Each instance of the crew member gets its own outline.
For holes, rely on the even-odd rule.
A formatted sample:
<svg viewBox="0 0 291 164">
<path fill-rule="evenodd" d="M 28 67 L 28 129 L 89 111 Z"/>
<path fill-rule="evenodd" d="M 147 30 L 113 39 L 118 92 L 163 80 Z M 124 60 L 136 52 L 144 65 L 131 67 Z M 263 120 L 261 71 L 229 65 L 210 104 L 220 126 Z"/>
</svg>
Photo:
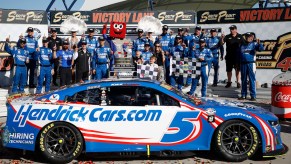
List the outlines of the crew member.
<svg viewBox="0 0 291 164">
<path fill-rule="evenodd" d="M 82 83 L 86 80 L 88 80 L 89 74 L 90 65 L 91 59 L 91 54 L 87 49 L 87 44 L 86 40 L 81 40 L 81 49 L 76 53 L 74 53 L 73 62 L 76 66 L 75 65 L 76 71 L 76 82 L 78 82 Z"/>
<path fill-rule="evenodd" d="M 151 56 L 153 56 L 152 52 L 150 50 L 150 43 L 148 42 L 146 42 L 144 46 L 144 51 L 142 51 L 142 57 L 144 62 L 148 62 L 149 61 Z"/>
<path fill-rule="evenodd" d="M 45 92 L 49 92 L 50 91 L 50 87 L 52 74 L 54 74 L 54 70 L 52 65 L 53 63 L 53 55 L 52 50 L 48 48 L 48 41 L 45 37 L 42 41 L 43 45 L 43 47 L 40 47 L 39 51 L 36 51 L 35 54 L 36 61 L 39 61 L 40 67 L 40 72 L 38 78 L 38 84 L 36 90 L 36 94 L 40 94 L 42 92 L 42 88 L 44 79 L 45 79 Z M 57 48 L 55 47 L 54 47 L 55 49 Z"/>
<path fill-rule="evenodd" d="M 110 60 L 111 55 L 111 51 L 110 48 L 106 47 L 105 44 L 105 38 L 102 36 L 101 36 L 98 38 L 99 42 L 99 47 L 95 49 L 95 53 L 92 60 L 92 64 L 93 74 L 96 74 L 96 78 L 97 80 L 101 80 L 103 78 L 107 78 L 108 76 L 108 64 Z"/>
<path fill-rule="evenodd" d="M 24 89 L 26 84 L 27 78 L 27 71 L 26 64 L 29 63 L 29 51 L 28 51 L 25 49 L 26 39 L 24 38 L 19 39 L 18 44 L 19 42 L 19 46 L 13 47 L 14 48 L 10 48 L 9 43 L 10 42 L 9 38 L 6 38 L 5 49 L 5 51 L 11 55 L 14 59 L 14 74 L 12 88 L 12 94 L 19 93 L 24 93 Z M 19 90 L 18 88 L 19 86 Z"/>
<path fill-rule="evenodd" d="M 54 58 L 58 58 L 59 60 L 60 79 L 60 85 L 61 87 L 66 85 L 70 85 L 71 84 L 72 76 L 72 60 L 74 52 L 75 51 L 73 51 L 69 49 L 69 43 L 66 39 L 64 42 L 63 40 L 63 46 L 62 50 L 60 50 L 55 53 L 54 54 Z"/>
<path fill-rule="evenodd" d="M 218 82 L 219 68 L 219 54 L 221 55 L 220 58 L 222 61 L 223 59 L 224 49 L 220 42 L 221 38 L 217 36 L 217 32 L 216 29 L 212 28 L 210 31 L 210 36 L 211 37 L 207 38 L 206 43 L 207 48 L 209 48 L 211 50 L 213 57 L 209 62 L 208 65 L 208 76 L 213 64 L 214 70 L 214 78 L 212 86 L 216 87 Z"/>
<path fill-rule="evenodd" d="M 136 51 L 143 51 L 144 49 L 145 42 L 148 40 L 146 38 L 142 38 L 143 34 L 143 30 L 142 29 L 138 29 L 138 38 L 133 41 L 132 54 L 133 58 L 135 55 Z"/>
<path fill-rule="evenodd" d="M 261 44 L 259 39 L 254 40 L 255 35 L 253 34 L 255 33 L 246 33 L 245 35 L 246 39 L 246 43 L 241 44 L 241 68 L 240 66 L 241 72 L 241 78 L 242 84 L 241 95 L 240 100 L 246 99 L 247 93 L 247 79 L 249 79 L 250 84 L 249 89 L 250 91 L 251 101 L 256 101 L 256 76 L 255 78 L 256 65 L 255 60 L 256 62 L 256 51 L 260 51 L 264 50 L 263 44 Z"/>
<path fill-rule="evenodd" d="M 198 49 L 196 49 L 194 54 L 197 60 L 201 62 L 201 75 L 195 76 L 197 77 L 196 78 L 192 78 L 192 83 L 190 91 L 188 93 L 189 95 L 193 95 L 195 92 L 197 86 L 198 80 L 199 82 L 200 76 L 201 76 L 202 80 L 201 96 L 204 97 L 206 97 L 207 90 L 208 76 L 208 68 L 207 64 L 212 57 L 212 53 L 210 49 L 206 48 L 206 40 L 204 39 L 200 39 L 199 41 L 199 45 L 200 44 Z"/>
<path fill-rule="evenodd" d="M 48 48 L 52 50 L 53 52 L 54 54 L 54 52 L 62 49 L 62 39 L 58 37 L 57 36 L 57 30 L 54 28 L 52 28 L 51 31 L 51 36 L 47 38 L 48 42 Z M 53 63 L 54 67 L 53 68 L 54 70 L 53 79 L 52 81 L 54 86 L 58 86 L 58 83 L 56 82 L 58 73 L 59 61 L 58 59 L 53 59 Z"/>
</svg>

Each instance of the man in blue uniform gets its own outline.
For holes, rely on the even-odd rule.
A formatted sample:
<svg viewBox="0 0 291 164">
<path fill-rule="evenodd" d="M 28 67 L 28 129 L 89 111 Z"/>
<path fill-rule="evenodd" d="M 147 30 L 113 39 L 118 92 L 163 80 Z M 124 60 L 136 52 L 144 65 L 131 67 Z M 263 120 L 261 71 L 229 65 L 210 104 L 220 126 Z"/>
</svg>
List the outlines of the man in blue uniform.
<svg viewBox="0 0 291 164">
<path fill-rule="evenodd" d="M 53 62 L 53 57 L 52 50 L 48 48 L 48 41 L 45 37 L 42 41 L 43 43 L 43 47 L 40 47 L 39 51 L 36 51 L 35 54 L 35 60 L 38 61 L 39 61 L 40 67 L 40 72 L 38 78 L 38 84 L 36 90 L 36 94 L 40 94 L 42 92 L 42 88 L 44 79 L 45 79 L 45 92 L 49 92 L 50 90 L 51 78 L 54 71 L 52 64 Z M 56 50 L 56 47 L 55 48 Z"/>
<path fill-rule="evenodd" d="M 146 42 L 144 48 L 144 52 L 143 50 L 141 55 L 143 59 L 143 61 L 144 63 L 149 62 L 151 56 L 153 56 L 153 54 L 150 50 L 150 43 L 148 42 Z"/>
<path fill-rule="evenodd" d="M 213 84 L 212 86 L 216 87 L 218 82 L 218 78 L 219 72 L 218 74 L 219 68 L 219 54 L 221 55 L 220 58 L 222 61 L 223 59 L 224 49 L 221 43 L 220 42 L 221 38 L 217 36 L 217 32 L 214 28 L 210 30 L 210 36 L 211 37 L 207 38 L 206 43 L 207 48 L 209 48 L 211 50 L 213 57 L 209 62 L 208 65 L 208 77 L 212 66 L 213 64 L 214 70 L 214 77 Z"/>
<path fill-rule="evenodd" d="M 242 84 L 241 95 L 240 100 L 246 99 L 247 93 L 247 79 L 249 79 L 250 83 L 249 89 L 250 91 L 251 101 L 256 101 L 256 79 L 255 75 L 256 69 L 256 62 L 255 64 L 256 58 L 256 51 L 260 51 L 264 50 L 263 44 L 261 44 L 259 39 L 258 39 L 254 41 L 254 36 L 256 36 L 252 33 L 247 33 L 245 34 L 246 42 L 242 44 L 240 49 L 241 51 L 241 68 L 240 66 L 241 74 L 241 80 Z"/>
<path fill-rule="evenodd" d="M 186 48 L 186 46 L 182 41 L 182 36 L 178 35 L 174 38 L 176 38 L 176 41 L 177 45 L 176 45 L 171 49 L 170 54 L 173 57 L 178 58 L 182 58 L 187 56 L 188 52 L 188 48 Z M 175 75 L 171 75 L 170 78 L 170 85 L 174 86 L 174 88 L 177 82 L 178 86 L 178 89 L 181 90 L 183 85 L 183 76 L 181 75 L 177 77 Z"/>
<path fill-rule="evenodd" d="M 200 44 L 198 49 L 196 49 L 194 54 L 197 60 L 201 62 L 201 75 L 198 76 L 197 77 L 192 79 L 192 83 L 190 91 L 188 93 L 189 95 L 193 95 L 195 92 L 197 85 L 198 82 L 200 77 L 201 76 L 202 80 L 201 96 L 204 97 L 206 97 L 207 86 L 208 80 L 208 70 L 207 61 L 208 63 L 210 59 L 211 61 L 212 55 L 212 53 L 210 49 L 206 48 L 206 41 L 205 39 L 201 39 L 199 40 Z"/>
<path fill-rule="evenodd" d="M 144 38 L 142 38 L 143 34 L 143 30 L 142 29 L 138 29 L 138 38 L 134 40 L 133 41 L 132 52 L 132 56 L 135 57 L 136 50 L 137 51 L 142 51 L 144 50 L 144 46 L 148 39 Z"/>
<path fill-rule="evenodd" d="M 169 52 L 170 50 L 174 45 L 174 41 L 171 36 L 167 31 L 168 31 L 168 26 L 166 25 L 164 25 L 162 29 L 163 31 L 163 33 L 159 36 L 156 38 L 156 42 L 159 43 L 160 43 L 161 47 L 164 52 L 165 56 L 165 71 L 166 83 L 170 84 L 170 56 Z"/>
<path fill-rule="evenodd" d="M 14 47 L 11 49 L 9 45 L 9 38 L 6 38 L 5 49 L 5 51 L 11 55 L 14 59 L 14 74 L 12 88 L 12 94 L 18 93 L 24 93 L 24 88 L 26 84 L 27 78 L 27 71 L 26 64 L 29 63 L 29 52 L 25 49 L 26 39 L 24 38 L 19 39 L 18 44 L 19 42 L 19 46 L 15 47 Z M 19 86 L 19 90 L 18 88 Z"/>
<path fill-rule="evenodd" d="M 39 48 L 37 39 L 34 36 L 34 29 L 32 27 L 28 27 L 27 30 L 28 35 L 24 37 L 26 40 L 26 44 L 25 49 L 29 51 L 29 60 L 30 60 L 28 64 L 27 65 L 27 74 L 29 70 L 29 88 L 34 88 L 37 86 L 34 83 L 34 72 L 36 67 L 36 63 L 34 55 L 34 52 Z"/>
<path fill-rule="evenodd" d="M 101 80 L 103 78 L 107 78 L 108 76 L 108 64 L 110 60 L 111 54 L 112 56 L 110 48 L 106 47 L 105 44 L 105 38 L 102 36 L 99 37 L 99 42 L 100 46 L 99 47 L 95 49 L 95 53 L 92 60 L 92 64 L 93 74 L 96 74 L 96 78 L 97 80 Z"/>
<path fill-rule="evenodd" d="M 88 36 L 84 37 L 83 35 L 81 40 L 80 38 L 79 44 L 78 42 L 78 47 L 82 47 L 82 41 L 85 40 L 87 44 L 87 50 L 91 55 L 91 59 L 93 58 L 95 49 L 98 47 L 99 47 L 99 43 L 97 38 L 95 37 L 94 36 L 94 32 L 95 32 L 94 28 L 88 28 Z M 92 74 L 91 77 L 91 79 L 95 79 L 95 74 Z"/>
<path fill-rule="evenodd" d="M 59 60 L 60 79 L 60 86 L 70 85 L 71 84 L 72 76 L 72 62 L 74 51 L 70 50 L 69 49 L 69 43 L 66 39 L 63 43 L 63 48 L 55 53 L 54 54 L 54 58 L 58 58 Z"/>
</svg>

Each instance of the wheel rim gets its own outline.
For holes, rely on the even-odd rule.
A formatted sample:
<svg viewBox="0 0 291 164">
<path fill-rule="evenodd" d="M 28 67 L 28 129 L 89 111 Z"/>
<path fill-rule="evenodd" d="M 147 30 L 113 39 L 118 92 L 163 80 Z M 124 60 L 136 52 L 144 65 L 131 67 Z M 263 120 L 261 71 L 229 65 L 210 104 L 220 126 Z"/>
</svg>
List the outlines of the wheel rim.
<svg viewBox="0 0 291 164">
<path fill-rule="evenodd" d="M 47 132 L 47 136 L 45 138 L 45 144 L 47 151 L 51 154 L 55 156 L 65 156 L 69 155 L 73 153 L 77 145 L 77 137 L 75 133 L 69 128 L 64 126 L 59 126 L 51 129 Z"/>
<path fill-rule="evenodd" d="M 226 127 L 222 132 L 222 134 L 221 139 L 223 148 L 229 153 L 233 155 L 241 155 L 245 154 L 250 151 L 254 142 L 254 138 L 252 133 L 250 129 L 245 125 L 240 123 L 236 123 L 238 124 L 233 124 Z"/>
</svg>

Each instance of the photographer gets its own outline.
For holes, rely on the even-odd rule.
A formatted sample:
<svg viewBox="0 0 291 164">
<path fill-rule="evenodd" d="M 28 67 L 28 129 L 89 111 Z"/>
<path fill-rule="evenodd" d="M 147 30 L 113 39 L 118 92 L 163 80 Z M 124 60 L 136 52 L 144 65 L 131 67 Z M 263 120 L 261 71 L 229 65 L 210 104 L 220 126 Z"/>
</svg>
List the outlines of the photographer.
<svg viewBox="0 0 291 164">
<path fill-rule="evenodd" d="M 247 93 L 247 78 L 249 78 L 250 84 L 249 89 L 250 91 L 251 101 L 256 101 L 256 76 L 255 78 L 256 65 L 255 60 L 256 62 L 256 51 L 260 51 L 264 49 L 263 44 L 261 44 L 259 39 L 255 39 L 255 34 L 253 33 L 246 33 L 245 36 L 245 43 L 241 45 L 240 49 L 241 51 L 241 68 L 240 66 L 241 74 L 241 79 L 242 83 L 241 96 L 238 100 L 242 100 L 246 99 Z"/>
</svg>

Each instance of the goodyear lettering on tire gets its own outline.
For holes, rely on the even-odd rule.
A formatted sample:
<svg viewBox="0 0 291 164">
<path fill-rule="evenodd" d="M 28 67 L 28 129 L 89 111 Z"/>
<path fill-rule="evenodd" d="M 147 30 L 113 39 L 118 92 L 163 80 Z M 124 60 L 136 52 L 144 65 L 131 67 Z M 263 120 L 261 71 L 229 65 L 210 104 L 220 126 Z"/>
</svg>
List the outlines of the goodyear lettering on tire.
<svg viewBox="0 0 291 164">
<path fill-rule="evenodd" d="M 54 124 L 53 123 L 49 124 L 45 129 L 43 129 L 40 135 L 40 141 L 39 139 L 40 149 L 41 151 L 45 151 L 44 144 L 44 137 L 48 130 L 54 126 Z"/>
<path fill-rule="evenodd" d="M 81 150 L 81 144 L 83 143 L 79 142 L 78 141 L 76 149 L 73 154 L 73 156 L 76 156 Z"/>
<path fill-rule="evenodd" d="M 252 133 L 254 140 L 254 142 L 250 150 L 247 154 L 248 156 L 252 156 L 256 150 L 256 149 L 258 145 L 258 135 L 254 127 L 250 127 L 250 129 Z"/>
<path fill-rule="evenodd" d="M 218 146 L 221 146 L 221 136 L 222 132 L 219 130 L 217 137 L 217 142 Z"/>
</svg>

